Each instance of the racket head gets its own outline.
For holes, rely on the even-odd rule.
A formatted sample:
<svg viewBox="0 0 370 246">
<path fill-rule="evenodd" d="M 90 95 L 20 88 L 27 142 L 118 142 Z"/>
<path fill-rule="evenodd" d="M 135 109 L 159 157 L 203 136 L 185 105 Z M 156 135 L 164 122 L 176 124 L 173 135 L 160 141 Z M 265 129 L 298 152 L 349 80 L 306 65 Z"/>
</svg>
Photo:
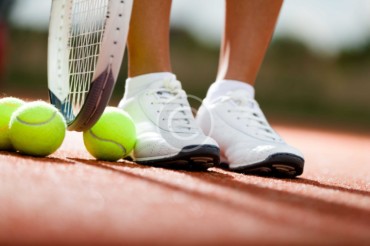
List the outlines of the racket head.
<svg viewBox="0 0 370 246">
<path fill-rule="evenodd" d="M 108 103 L 115 85 L 123 58 L 127 38 L 132 6 L 132 0 L 53 0 L 50 19 L 48 49 L 48 84 L 51 103 L 57 107 L 64 116 L 67 122 L 69 130 L 84 131 L 90 128 L 100 117 Z"/>
</svg>

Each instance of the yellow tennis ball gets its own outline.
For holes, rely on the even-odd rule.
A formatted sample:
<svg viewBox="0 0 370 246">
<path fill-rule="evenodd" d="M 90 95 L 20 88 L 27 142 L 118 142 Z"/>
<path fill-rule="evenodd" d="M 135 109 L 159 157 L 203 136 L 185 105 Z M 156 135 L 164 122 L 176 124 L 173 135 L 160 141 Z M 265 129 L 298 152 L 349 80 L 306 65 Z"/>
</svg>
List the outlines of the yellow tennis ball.
<svg viewBox="0 0 370 246">
<path fill-rule="evenodd" d="M 64 139 L 66 131 L 66 123 L 62 115 L 54 106 L 42 101 L 36 101 L 24 105 L 17 109 L 13 114 L 10 121 L 10 128 L 9 137 L 15 149 L 22 153 L 34 156 L 46 156 L 51 154 L 59 148 Z"/>
<path fill-rule="evenodd" d="M 13 148 L 11 142 L 9 138 L 9 125 L 11 117 L 14 111 L 24 104 L 24 101 L 21 100 L 13 97 L 8 97 L 0 99 L 0 150 L 12 150 Z"/>
<path fill-rule="evenodd" d="M 133 149 L 136 142 L 136 131 L 135 126 L 131 118 L 127 113 L 120 109 L 112 107 L 107 107 L 103 114 L 94 126 L 83 134 L 84 144 L 89 153 L 99 160 L 116 161 L 129 155 Z"/>
</svg>

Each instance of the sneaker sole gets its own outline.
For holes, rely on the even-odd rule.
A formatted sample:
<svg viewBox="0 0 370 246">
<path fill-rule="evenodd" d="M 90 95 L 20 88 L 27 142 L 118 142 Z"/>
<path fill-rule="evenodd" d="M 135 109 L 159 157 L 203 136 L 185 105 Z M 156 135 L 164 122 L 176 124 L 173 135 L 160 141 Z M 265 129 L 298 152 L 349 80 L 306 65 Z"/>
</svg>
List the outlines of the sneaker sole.
<svg viewBox="0 0 370 246">
<path fill-rule="evenodd" d="M 269 176 L 281 178 L 293 178 L 302 174 L 304 166 L 304 159 L 298 156 L 291 154 L 284 153 L 275 154 L 270 156 L 263 161 L 258 163 L 252 164 L 246 166 L 234 168 L 229 168 L 229 170 L 242 173 L 255 175 L 262 176 Z"/>
<path fill-rule="evenodd" d="M 139 161 L 141 160 L 135 160 L 136 163 L 146 165 L 152 166 L 161 167 L 172 169 L 197 170 L 205 170 L 209 168 L 219 164 L 220 160 L 220 151 L 218 147 L 210 145 L 203 145 L 199 146 L 193 145 L 184 147 L 179 153 L 174 156 L 162 158 L 151 160 Z"/>
</svg>

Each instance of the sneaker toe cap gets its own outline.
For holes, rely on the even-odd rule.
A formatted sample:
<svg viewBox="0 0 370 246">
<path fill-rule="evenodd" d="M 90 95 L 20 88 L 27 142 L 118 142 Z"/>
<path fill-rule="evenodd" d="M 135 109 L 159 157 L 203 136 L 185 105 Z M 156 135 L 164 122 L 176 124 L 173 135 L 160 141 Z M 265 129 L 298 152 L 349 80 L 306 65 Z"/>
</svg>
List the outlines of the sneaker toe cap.
<svg viewBox="0 0 370 246">
<path fill-rule="evenodd" d="M 289 145 L 285 144 L 269 144 L 253 145 L 246 143 L 242 143 L 237 145 L 229 149 L 227 154 L 228 158 L 228 162 L 238 164 L 236 163 L 250 164 L 262 162 L 272 155 L 279 154 L 287 154 L 297 156 L 304 160 L 303 154 L 297 149 Z"/>
<path fill-rule="evenodd" d="M 152 133 L 146 133 L 141 136 L 138 136 L 138 139 L 135 146 L 134 153 L 135 157 L 138 158 L 143 158 L 141 157 L 149 158 L 156 157 L 167 156 L 178 153 L 178 149 L 173 146 L 170 145 L 163 137 L 158 134 Z"/>
<path fill-rule="evenodd" d="M 144 160 L 148 159 L 169 157 L 177 154 L 183 149 L 188 146 L 194 146 L 209 145 L 214 146 L 218 148 L 217 143 L 213 139 L 209 137 L 205 137 L 192 139 L 178 139 L 176 142 L 176 139 L 172 137 L 167 137 L 162 134 L 157 133 L 153 132 L 147 132 L 138 136 L 134 151 L 134 156 L 136 159 L 140 159 Z"/>
</svg>

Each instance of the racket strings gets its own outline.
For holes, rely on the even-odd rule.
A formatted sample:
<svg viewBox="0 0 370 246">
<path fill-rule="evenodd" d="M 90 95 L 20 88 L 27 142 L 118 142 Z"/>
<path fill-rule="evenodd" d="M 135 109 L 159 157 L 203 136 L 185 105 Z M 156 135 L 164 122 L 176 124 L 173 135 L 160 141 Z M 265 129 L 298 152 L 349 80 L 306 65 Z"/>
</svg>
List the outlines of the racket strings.
<svg viewBox="0 0 370 246">
<path fill-rule="evenodd" d="M 100 48 L 104 33 L 106 16 L 108 15 L 108 8 L 109 0 L 74 0 L 72 7 L 71 23 L 70 30 L 70 36 L 68 41 L 69 47 L 69 71 L 70 91 L 68 100 L 71 104 L 70 107 L 70 114 L 77 115 L 81 108 L 89 91 L 98 59 Z"/>
</svg>

